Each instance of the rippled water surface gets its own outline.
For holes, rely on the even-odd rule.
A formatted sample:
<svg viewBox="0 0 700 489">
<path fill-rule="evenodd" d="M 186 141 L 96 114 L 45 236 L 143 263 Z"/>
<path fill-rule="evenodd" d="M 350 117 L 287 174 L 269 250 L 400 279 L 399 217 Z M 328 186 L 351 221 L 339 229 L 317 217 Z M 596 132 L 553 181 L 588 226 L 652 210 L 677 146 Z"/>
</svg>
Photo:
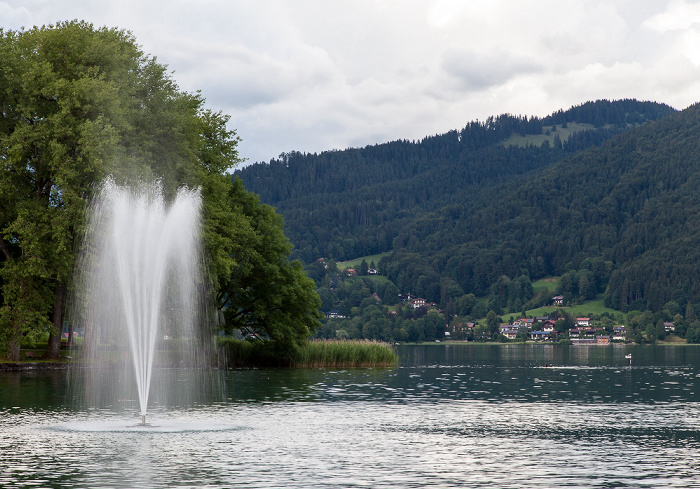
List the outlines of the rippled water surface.
<svg viewBox="0 0 700 489">
<path fill-rule="evenodd" d="M 449 487 L 530 488 L 539 487 L 700 487 L 700 347 L 599 347 L 442 345 L 400 347 L 401 365 L 388 369 L 230 370 L 207 374 L 170 370 L 160 392 L 155 392 L 149 410 L 150 427 L 138 427 L 138 407 L 133 399 L 103 396 L 101 405 L 87 407 L 76 402 L 74 387 L 81 375 L 57 371 L 0 374 L 0 488 L 89 488 L 254 487 L 258 488 Z M 180 396 L 192 384 L 198 384 L 200 395 Z M 623 355 L 633 352 L 632 367 Z M 105 385 L 109 385 L 110 372 L 104 372 Z"/>
</svg>

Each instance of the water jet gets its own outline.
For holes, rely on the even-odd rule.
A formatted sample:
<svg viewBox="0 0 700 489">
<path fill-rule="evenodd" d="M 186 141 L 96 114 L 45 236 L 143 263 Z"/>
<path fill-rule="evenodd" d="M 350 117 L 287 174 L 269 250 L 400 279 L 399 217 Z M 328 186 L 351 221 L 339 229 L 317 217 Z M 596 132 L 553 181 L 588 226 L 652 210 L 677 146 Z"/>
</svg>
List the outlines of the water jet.
<svg viewBox="0 0 700 489">
<path fill-rule="evenodd" d="M 77 269 L 77 284 L 72 317 L 85 333 L 83 362 L 123 369 L 124 374 L 113 388 L 121 390 L 122 398 L 131 398 L 129 390 L 137 391 L 141 425 L 147 426 L 145 419 L 156 371 L 153 366 L 192 365 L 197 354 L 197 333 L 202 323 L 201 315 L 203 290 L 200 232 L 201 197 L 198 189 L 180 188 L 170 203 L 166 201 L 160 182 L 131 187 L 118 185 L 109 178 L 100 188 L 88 211 L 86 233 Z M 85 384 L 85 394 L 88 404 L 100 404 L 103 389 L 99 377 L 88 375 Z M 155 390 L 162 388 L 162 382 L 155 382 Z"/>
</svg>

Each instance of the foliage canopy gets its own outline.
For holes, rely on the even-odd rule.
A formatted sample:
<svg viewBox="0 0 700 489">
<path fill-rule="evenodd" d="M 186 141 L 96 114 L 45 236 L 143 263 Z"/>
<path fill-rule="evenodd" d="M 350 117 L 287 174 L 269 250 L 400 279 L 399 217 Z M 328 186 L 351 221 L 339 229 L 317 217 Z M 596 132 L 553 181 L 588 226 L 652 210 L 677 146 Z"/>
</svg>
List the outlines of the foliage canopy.
<svg viewBox="0 0 700 489">
<path fill-rule="evenodd" d="M 233 290 L 249 271 L 244 261 L 228 252 L 234 248 L 243 249 L 252 238 L 283 242 L 282 224 L 272 210 L 249 200 L 243 216 L 239 202 L 248 198 L 240 186 L 233 185 L 226 172 L 238 163 L 237 135 L 225 127 L 229 117 L 205 108 L 202 95 L 181 92 L 164 67 L 142 52 L 131 34 L 119 29 L 97 28 L 86 22 L 75 21 L 18 31 L 0 30 L 0 254 L 0 347 L 10 359 L 19 359 L 19 342 L 50 332 L 48 357 L 56 359 L 65 315 L 66 299 L 73 275 L 75 253 L 84 223 L 84 211 L 97 183 L 110 174 L 120 183 L 159 178 L 167 195 L 172 196 L 179 185 L 201 186 L 204 202 L 204 239 L 212 282 L 217 289 Z M 261 320 L 255 327 L 268 339 L 279 342 L 291 332 L 276 330 L 287 326 L 279 321 L 292 317 L 299 323 L 294 326 L 294 345 L 316 328 L 314 322 L 299 324 L 314 317 L 315 297 L 307 293 L 295 303 L 296 309 L 286 317 L 268 318 L 263 332 Z M 273 294 L 273 284 L 293 290 L 306 284 L 298 266 L 288 262 L 289 244 L 278 246 L 273 254 L 257 256 L 257 273 L 266 273 L 265 259 L 272 258 L 279 269 L 285 268 L 268 289 L 258 288 L 257 293 Z M 251 232 L 229 231 L 238 226 Z M 248 300 L 261 299 L 250 293 Z M 252 222 L 260 217 L 265 223 Z"/>
</svg>

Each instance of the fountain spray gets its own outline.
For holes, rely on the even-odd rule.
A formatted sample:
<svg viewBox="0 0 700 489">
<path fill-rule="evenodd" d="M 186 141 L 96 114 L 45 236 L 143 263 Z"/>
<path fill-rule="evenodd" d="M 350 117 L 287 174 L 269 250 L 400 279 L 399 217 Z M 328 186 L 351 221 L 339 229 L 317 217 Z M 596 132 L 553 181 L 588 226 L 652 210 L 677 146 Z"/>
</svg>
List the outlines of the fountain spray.
<svg viewBox="0 0 700 489">
<path fill-rule="evenodd" d="M 140 407 L 141 424 L 145 425 L 157 343 L 167 340 L 179 339 L 178 346 L 195 343 L 193 330 L 198 321 L 198 286 L 201 282 L 200 224 L 201 198 L 199 190 L 180 189 L 172 202 L 167 206 L 160 183 L 139 185 L 135 188 L 119 186 L 109 179 L 102 186 L 90 208 L 84 252 L 78 265 L 82 270 L 80 302 L 85 308 L 80 314 L 83 318 L 87 335 L 93 335 L 93 344 L 117 344 L 126 339 Z"/>
</svg>

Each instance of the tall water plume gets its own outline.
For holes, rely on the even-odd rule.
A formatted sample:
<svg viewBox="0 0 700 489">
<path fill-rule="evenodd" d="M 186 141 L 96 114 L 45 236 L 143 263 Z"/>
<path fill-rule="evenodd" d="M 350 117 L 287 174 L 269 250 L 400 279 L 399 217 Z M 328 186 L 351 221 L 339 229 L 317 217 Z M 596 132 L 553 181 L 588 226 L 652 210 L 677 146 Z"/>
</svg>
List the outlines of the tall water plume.
<svg viewBox="0 0 700 489">
<path fill-rule="evenodd" d="M 137 390 L 139 411 L 144 421 L 158 366 L 183 366 L 193 364 L 198 342 L 198 329 L 202 329 L 203 319 L 201 313 L 203 296 L 201 246 L 201 199 L 199 190 L 180 189 L 171 204 L 166 205 L 160 183 L 142 184 L 134 188 L 120 186 L 110 179 L 103 184 L 90 207 L 85 238 L 79 261 L 72 318 L 78 329 L 84 330 L 84 361 L 90 368 L 86 369 L 88 402 L 98 406 L 134 397 L 133 389 Z M 115 386 L 118 394 L 106 395 L 96 367 L 102 365 L 121 369 L 124 373 Z"/>
</svg>

